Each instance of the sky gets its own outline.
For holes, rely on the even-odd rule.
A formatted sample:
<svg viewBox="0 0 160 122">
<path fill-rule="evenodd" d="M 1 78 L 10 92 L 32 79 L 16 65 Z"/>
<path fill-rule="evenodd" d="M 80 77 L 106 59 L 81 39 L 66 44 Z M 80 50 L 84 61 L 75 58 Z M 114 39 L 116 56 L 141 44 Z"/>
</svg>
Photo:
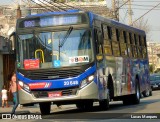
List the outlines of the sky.
<svg viewBox="0 0 160 122">
<path fill-rule="evenodd" d="M 147 34 L 148 38 L 149 36 L 148 41 L 153 42 L 160 42 L 160 23 L 160 5 L 153 10 L 146 14 L 143 18 L 144 21 L 149 21 L 146 23 L 148 23 L 150 30 L 148 36 Z M 143 15 L 148 11 L 158 4 L 160 4 L 160 0 L 132 0 L 132 10 L 133 14 L 132 17 L 132 21 L 134 21 Z M 128 4 L 120 8 L 120 22 L 126 24 L 128 24 L 128 17 L 126 16 L 127 14 Z M 19 0 L 0 0 L 0 5 L 9 4 L 14 4 Z M 106 0 L 106 3 L 109 8 L 111 8 L 111 1 L 113 0 Z M 119 0 L 121 6 L 126 0 Z"/>
<path fill-rule="evenodd" d="M 160 42 L 160 23 L 159 25 L 160 21 L 160 5 L 145 15 L 143 18 L 144 21 L 147 21 L 148 25 L 150 29 L 150 30 L 147 36 L 148 36 L 148 41 L 153 42 Z M 132 17 L 132 21 L 135 21 L 136 20 L 147 12 L 155 6 L 159 4 L 160 4 L 160 0 L 132 0 L 132 7 L 131 5 L 133 14 Z M 128 8 L 128 4 L 121 7 L 120 12 L 120 22 L 127 24 L 128 24 L 128 16 L 127 18 L 126 13 Z M 108 7 L 111 8 L 111 0 L 106 0 Z M 125 0 L 119 0 L 120 2 L 120 6 L 124 3 L 123 1 Z"/>
</svg>

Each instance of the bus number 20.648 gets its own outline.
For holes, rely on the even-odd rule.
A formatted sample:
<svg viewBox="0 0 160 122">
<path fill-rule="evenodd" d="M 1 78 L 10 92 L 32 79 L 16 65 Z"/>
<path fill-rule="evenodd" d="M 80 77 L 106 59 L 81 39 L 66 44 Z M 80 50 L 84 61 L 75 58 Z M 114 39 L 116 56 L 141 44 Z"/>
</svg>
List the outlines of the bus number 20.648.
<svg viewBox="0 0 160 122">
<path fill-rule="evenodd" d="M 64 81 L 64 86 L 74 85 L 78 85 L 78 81 Z"/>
</svg>

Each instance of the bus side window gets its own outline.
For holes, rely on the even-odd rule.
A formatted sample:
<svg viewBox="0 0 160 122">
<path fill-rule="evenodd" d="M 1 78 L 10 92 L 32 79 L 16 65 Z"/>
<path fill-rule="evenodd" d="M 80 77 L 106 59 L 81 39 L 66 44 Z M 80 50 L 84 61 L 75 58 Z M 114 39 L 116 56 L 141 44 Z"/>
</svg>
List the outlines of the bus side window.
<svg viewBox="0 0 160 122">
<path fill-rule="evenodd" d="M 126 31 L 123 31 L 123 40 L 125 44 L 124 44 L 126 49 L 125 50 L 125 55 L 129 56 L 127 55 L 130 55 L 128 53 L 127 42 L 127 38 Z"/>
<path fill-rule="evenodd" d="M 132 46 L 131 43 L 132 45 L 131 38 L 131 37 L 129 33 L 126 33 L 127 37 L 127 44 L 129 57 L 132 58 L 133 56 Z"/>
<path fill-rule="evenodd" d="M 118 42 L 116 34 L 116 29 L 114 28 L 112 28 L 112 34 L 113 32 L 112 37 L 112 41 L 113 55 L 116 56 L 120 56 L 119 42 Z"/>
<path fill-rule="evenodd" d="M 116 29 L 116 38 L 118 43 L 119 49 L 119 53 L 121 56 L 121 52 L 120 41 L 120 37 L 121 37 L 119 29 Z"/>
<path fill-rule="evenodd" d="M 110 33 L 112 32 L 108 32 L 108 28 L 107 25 L 103 25 L 103 32 L 104 42 L 103 46 L 104 50 L 104 54 L 107 55 L 112 55 L 112 50 L 111 39 L 109 37 L 109 33 L 112 34 Z"/>
<path fill-rule="evenodd" d="M 103 41 L 102 32 L 96 29 L 95 28 L 94 32 L 96 43 L 96 54 L 99 55 L 103 54 L 103 47 L 102 49 Z"/>
<path fill-rule="evenodd" d="M 140 45 L 138 35 L 134 34 L 135 43 L 137 47 L 137 52 L 138 56 L 136 57 L 141 58 L 142 58 L 141 46 Z"/>
<path fill-rule="evenodd" d="M 131 44 L 132 42 L 131 46 L 132 44 L 132 49 L 134 58 L 137 58 L 138 56 L 137 52 L 136 39 L 134 38 L 134 34 L 132 33 L 130 33 L 131 39 Z"/>
<path fill-rule="evenodd" d="M 142 52 L 143 58 L 147 58 L 147 51 L 146 42 L 146 38 L 141 36 L 142 48 Z"/>
<path fill-rule="evenodd" d="M 124 33 L 125 31 L 120 30 L 120 44 L 121 54 L 123 57 L 127 57 L 128 55 L 126 41 L 126 36 L 124 36 Z"/>
</svg>

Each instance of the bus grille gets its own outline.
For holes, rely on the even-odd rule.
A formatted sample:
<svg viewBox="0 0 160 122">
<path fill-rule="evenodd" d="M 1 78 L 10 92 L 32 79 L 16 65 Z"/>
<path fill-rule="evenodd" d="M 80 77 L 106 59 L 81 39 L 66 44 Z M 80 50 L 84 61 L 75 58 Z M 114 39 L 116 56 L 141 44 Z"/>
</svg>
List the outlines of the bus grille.
<svg viewBox="0 0 160 122">
<path fill-rule="evenodd" d="M 48 97 L 48 93 L 51 92 L 60 92 L 58 91 L 62 92 L 62 96 L 76 95 L 78 88 L 73 88 L 75 89 L 67 89 L 63 90 L 51 91 L 32 91 L 33 95 L 37 98 L 41 98 Z"/>
<path fill-rule="evenodd" d="M 38 79 L 44 80 L 59 79 L 69 78 L 72 77 L 76 77 L 82 73 L 83 72 L 79 69 L 71 69 L 69 70 L 47 70 L 33 71 L 27 72 L 25 77 L 26 77 L 32 80 L 40 80 Z"/>
</svg>

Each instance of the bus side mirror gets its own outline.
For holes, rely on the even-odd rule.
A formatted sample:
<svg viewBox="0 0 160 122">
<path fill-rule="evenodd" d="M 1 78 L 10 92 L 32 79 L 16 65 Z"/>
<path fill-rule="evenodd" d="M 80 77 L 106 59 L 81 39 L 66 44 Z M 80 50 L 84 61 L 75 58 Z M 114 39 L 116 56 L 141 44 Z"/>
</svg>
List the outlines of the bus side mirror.
<svg viewBox="0 0 160 122">
<path fill-rule="evenodd" d="M 99 54 L 101 55 L 96 55 L 96 58 L 98 62 L 103 60 L 103 55 Z"/>
<path fill-rule="evenodd" d="M 14 51 L 15 49 L 15 37 L 16 39 L 15 35 L 16 37 L 15 32 L 13 32 L 10 36 L 9 34 L 10 47 L 10 51 Z"/>
</svg>

